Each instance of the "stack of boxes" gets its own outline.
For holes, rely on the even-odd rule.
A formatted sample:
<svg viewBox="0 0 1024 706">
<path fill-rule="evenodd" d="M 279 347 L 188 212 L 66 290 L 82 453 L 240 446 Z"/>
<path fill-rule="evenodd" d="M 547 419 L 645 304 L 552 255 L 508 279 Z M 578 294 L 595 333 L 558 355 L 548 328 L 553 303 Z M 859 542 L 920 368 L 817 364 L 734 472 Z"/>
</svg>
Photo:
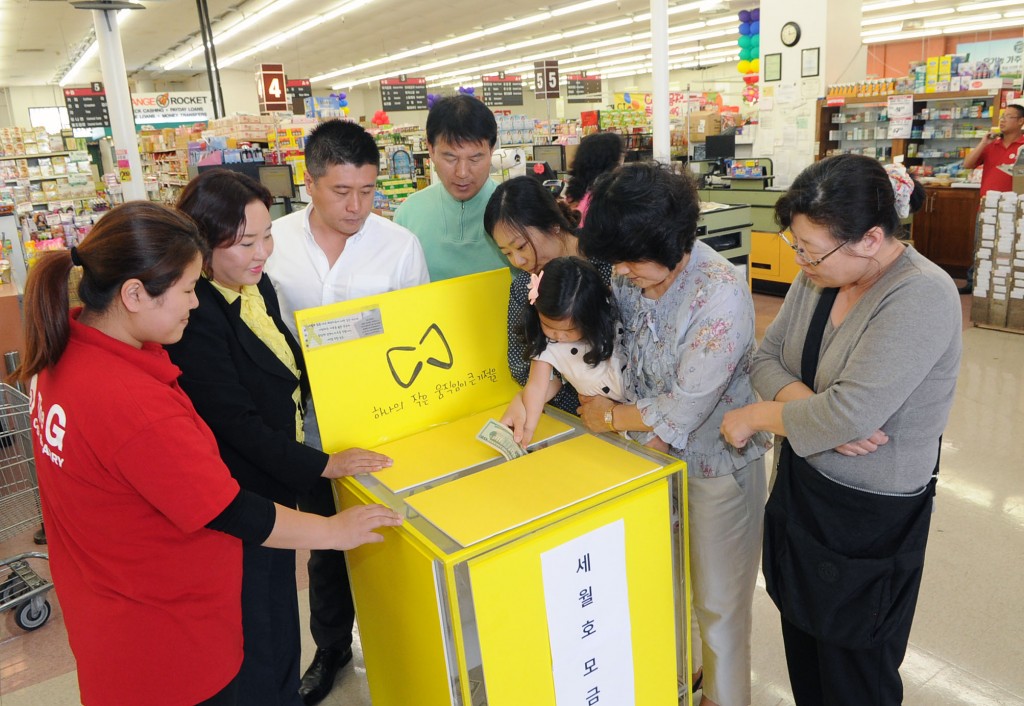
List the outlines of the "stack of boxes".
<svg viewBox="0 0 1024 706">
<path fill-rule="evenodd" d="M 321 119 L 346 118 L 346 113 L 344 108 L 340 103 L 340 99 L 332 95 L 330 96 L 313 96 L 304 98 L 305 117 Z"/>
<path fill-rule="evenodd" d="M 534 141 L 535 127 L 533 119 L 524 114 L 515 114 L 511 115 L 496 115 L 499 146 L 505 147 L 514 146 L 532 145 Z"/>
<path fill-rule="evenodd" d="M 1024 331 L 1024 209 L 1024 199 L 1012 192 L 988 192 L 985 197 L 978 225 L 980 236 L 975 259 L 975 275 L 972 320 L 975 324 Z"/>
<path fill-rule="evenodd" d="M 251 115 L 236 114 L 232 116 L 211 120 L 207 128 L 203 133 L 203 138 L 218 137 L 229 138 L 229 147 L 235 147 L 230 142 L 267 142 L 268 134 L 276 130 L 276 120 L 273 116 Z"/>
</svg>

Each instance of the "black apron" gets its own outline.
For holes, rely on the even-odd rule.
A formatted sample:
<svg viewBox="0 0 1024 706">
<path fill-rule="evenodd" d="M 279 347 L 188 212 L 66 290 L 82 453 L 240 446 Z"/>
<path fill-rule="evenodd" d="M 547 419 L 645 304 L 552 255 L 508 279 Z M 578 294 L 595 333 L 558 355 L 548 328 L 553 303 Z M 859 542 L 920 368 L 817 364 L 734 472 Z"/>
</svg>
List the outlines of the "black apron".
<svg viewBox="0 0 1024 706">
<path fill-rule="evenodd" d="M 917 495 L 884 495 L 858 490 L 830 480 L 794 453 L 787 439 L 781 446 L 776 480 L 766 506 L 763 546 L 763 568 L 767 591 L 786 620 L 818 640 L 849 649 L 866 649 L 880 645 L 912 621 L 922 575 L 936 477 Z M 814 312 L 802 356 L 801 374 L 804 384 L 813 389 L 823 331 L 838 289 L 825 289 Z"/>
</svg>

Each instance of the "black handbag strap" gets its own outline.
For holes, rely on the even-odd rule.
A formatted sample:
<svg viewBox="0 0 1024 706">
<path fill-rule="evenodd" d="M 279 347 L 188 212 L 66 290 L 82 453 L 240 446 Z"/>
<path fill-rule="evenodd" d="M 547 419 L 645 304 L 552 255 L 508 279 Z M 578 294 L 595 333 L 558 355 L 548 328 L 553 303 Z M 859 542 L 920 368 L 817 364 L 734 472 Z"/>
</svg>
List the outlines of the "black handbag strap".
<svg viewBox="0 0 1024 706">
<path fill-rule="evenodd" d="M 814 383 L 819 360 L 820 350 L 826 324 L 838 292 L 838 288 L 825 288 L 822 292 L 812 316 L 802 353 L 801 364 L 801 375 L 803 383 L 812 390 L 814 390 Z"/>
</svg>

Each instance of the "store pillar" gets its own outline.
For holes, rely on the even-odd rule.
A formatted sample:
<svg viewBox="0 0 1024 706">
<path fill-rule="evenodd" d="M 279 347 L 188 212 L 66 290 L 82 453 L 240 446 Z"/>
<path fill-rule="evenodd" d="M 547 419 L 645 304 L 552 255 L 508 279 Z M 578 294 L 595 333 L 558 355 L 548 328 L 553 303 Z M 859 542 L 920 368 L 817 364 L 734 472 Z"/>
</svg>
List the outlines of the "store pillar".
<svg viewBox="0 0 1024 706">
<path fill-rule="evenodd" d="M 125 201 L 146 199 L 142 175 L 143 171 L 136 136 L 134 119 L 117 19 L 115 10 L 92 10 L 111 127 L 111 134 L 118 154 L 126 154 L 132 176 L 132 181 L 122 181 L 122 190 Z"/>
</svg>

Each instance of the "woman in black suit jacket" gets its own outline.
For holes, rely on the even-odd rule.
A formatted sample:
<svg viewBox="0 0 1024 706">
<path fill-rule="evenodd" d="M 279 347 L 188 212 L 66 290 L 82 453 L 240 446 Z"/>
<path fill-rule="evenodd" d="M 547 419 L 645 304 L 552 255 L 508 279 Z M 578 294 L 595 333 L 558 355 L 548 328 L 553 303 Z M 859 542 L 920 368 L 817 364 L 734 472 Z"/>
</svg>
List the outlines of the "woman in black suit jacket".
<svg viewBox="0 0 1024 706">
<path fill-rule="evenodd" d="M 294 509 L 298 493 L 309 491 L 323 479 L 375 471 L 391 464 L 386 456 L 357 448 L 330 455 L 302 444 L 303 399 L 309 393 L 300 348 L 282 321 L 274 288 L 262 267 L 273 251 L 269 208 L 272 199 L 265 187 L 247 176 L 225 170 L 205 171 L 185 187 L 177 207 L 195 220 L 210 249 L 195 291 L 200 306 L 192 312 L 181 342 L 167 347 L 172 361 L 182 369 L 180 383 L 216 437 L 223 460 L 242 487 Z M 294 551 L 245 545 L 243 551 L 242 613 L 245 656 L 239 676 L 239 704 L 298 706 L 303 703 L 298 693 L 300 647 Z"/>
</svg>

